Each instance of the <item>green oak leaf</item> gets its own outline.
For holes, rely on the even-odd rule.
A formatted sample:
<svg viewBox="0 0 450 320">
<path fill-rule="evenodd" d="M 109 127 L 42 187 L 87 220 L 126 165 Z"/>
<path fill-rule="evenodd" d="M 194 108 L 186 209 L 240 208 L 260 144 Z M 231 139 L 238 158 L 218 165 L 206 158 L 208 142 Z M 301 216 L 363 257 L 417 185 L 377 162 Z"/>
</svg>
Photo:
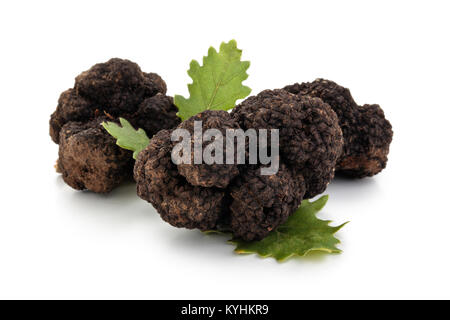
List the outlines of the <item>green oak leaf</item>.
<svg viewBox="0 0 450 320">
<path fill-rule="evenodd" d="M 290 216 L 286 222 L 273 231 L 265 238 L 259 241 L 246 242 L 238 239 L 233 239 L 229 241 L 236 245 L 235 252 L 240 254 L 245 253 L 256 253 L 263 257 L 272 257 L 279 261 L 285 260 L 293 256 L 304 256 L 314 251 L 319 251 L 329 253 L 340 253 L 341 251 L 335 245 L 341 242 L 333 235 L 342 228 L 346 223 L 336 227 L 329 226 L 330 221 L 319 220 L 316 215 L 325 205 L 328 200 L 328 196 L 324 196 L 313 202 L 306 200 L 302 201 L 301 206 Z"/>
<path fill-rule="evenodd" d="M 116 144 L 122 148 L 133 151 L 133 158 L 136 159 L 139 152 L 146 148 L 148 145 L 150 140 L 143 129 L 135 130 L 133 126 L 124 118 L 119 118 L 121 126 L 116 123 L 112 122 L 103 122 L 102 125 L 108 133 L 112 136 L 117 139 Z"/>
<path fill-rule="evenodd" d="M 227 110 L 233 108 L 238 99 L 242 99 L 249 95 L 251 91 L 249 87 L 242 85 L 242 82 L 247 79 L 248 75 L 246 72 L 250 65 L 250 61 L 241 61 L 242 50 L 238 50 L 236 40 L 232 40 L 227 43 L 223 42 L 218 53 L 213 47 L 209 48 L 207 56 L 203 57 L 203 67 L 195 60 L 191 61 L 188 74 L 194 81 L 187 86 L 191 97 L 187 99 L 179 95 L 175 95 L 174 102 L 179 110 L 178 115 L 183 121 L 192 116 L 209 109 L 216 110 Z"/>
</svg>

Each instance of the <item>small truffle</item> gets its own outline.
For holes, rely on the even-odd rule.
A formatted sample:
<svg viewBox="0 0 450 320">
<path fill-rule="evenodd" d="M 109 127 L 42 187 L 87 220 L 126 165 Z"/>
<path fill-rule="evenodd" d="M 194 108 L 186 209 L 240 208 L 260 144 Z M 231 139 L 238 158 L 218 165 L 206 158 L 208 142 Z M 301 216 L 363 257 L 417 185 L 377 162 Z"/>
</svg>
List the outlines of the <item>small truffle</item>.
<svg viewBox="0 0 450 320">
<path fill-rule="evenodd" d="M 59 98 L 56 110 L 51 116 L 50 123 L 50 136 L 55 143 L 59 144 L 59 133 L 64 124 L 70 121 L 88 121 L 91 119 L 95 118 L 95 114 L 96 106 L 77 94 L 75 89 L 68 89 L 61 94 Z"/>
<path fill-rule="evenodd" d="M 389 148 L 393 135 L 392 127 L 389 121 L 386 119 L 383 111 L 379 105 L 368 105 L 358 106 L 351 96 L 349 89 L 343 87 L 331 81 L 322 79 L 318 79 L 313 82 L 291 85 L 284 88 L 288 92 L 301 96 L 307 96 L 319 98 L 329 105 L 336 113 L 339 119 L 339 124 L 342 130 L 344 138 L 344 145 L 342 154 L 339 159 L 336 168 L 336 172 L 352 177 L 361 178 L 374 175 L 385 169 L 388 158 Z"/>
<path fill-rule="evenodd" d="M 180 124 L 177 128 L 187 130 L 191 136 L 191 160 L 189 164 L 182 163 L 178 165 L 178 172 L 185 177 L 189 183 L 195 186 L 212 187 L 226 188 L 232 179 L 240 173 L 236 164 L 226 164 L 226 129 L 241 129 L 236 121 L 232 118 L 228 112 L 220 110 L 207 110 L 188 119 Z M 195 135 L 194 137 L 194 121 L 202 121 L 202 132 L 204 133 L 209 129 L 214 129 L 218 130 L 222 139 L 223 148 L 221 153 L 223 165 L 215 163 L 211 164 L 202 163 L 195 165 L 194 158 L 195 151 L 194 148 Z M 200 152 L 203 152 L 214 141 L 202 141 L 202 147 Z M 233 159 L 236 158 L 237 147 L 235 142 Z"/>
<path fill-rule="evenodd" d="M 190 229 L 195 228 L 202 230 L 210 230 L 215 228 L 219 220 L 227 209 L 225 205 L 226 201 L 225 194 L 223 190 L 216 188 L 206 188 L 192 185 L 178 172 L 177 167 L 171 160 L 172 145 L 171 140 L 171 131 L 166 130 L 162 130 L 152 138 L 148 147 L 139 153 L 134 169 L 134 175 L 137 185 L 137 190 L 138 196 L 154 205 L 156 209 L 165 221 L 176 227 L 182 227 Z"/>
<path fill-rule="evenodd" d="M 232 114 L 243 129 L 279 129 L 280 153 L 283 161 L 292 168 L 293 172 L 303 177 L 306 184 L 306 198 L 311 198 L 323 192 L 334 176 L 336 162 L 341 153 L 343 144 L 342 134 L 335 112 L 325 103 L 319 99 L 298 96 L 291 94 L 284 90 L 265 90 L 255 96 L 249 97 L 233 109 Z"/>
<path fill-rule="evenodd" d="M 240 175 L 231 188 L 231 192 L 232 202 L 230 207 L 231 223 L 231 229 L 234 236 L 249 241 L 262 239 L 270 232 L 286 221 L 289 216 L 297 209 L 305 193 L 305 185 L 302 177 L 293 175 L 288 167 L 282 164 L 275 175 L 260 175 L 260 168 L 253 168 Z"/>
<path fill-rule="evenodd" d="M 178 110 L 174 105 L 171 97 L 166 96 L 166 84 L 156 73 L 143 73 L 138 65 L 128 60 L 114 58 L 105 63 L 99 63 L 76 77 L 74 88 L 64 91 L 60 96 L 56 110 L 50 117 L 50 136 L 55 143 L 60 144 L 60 158 L 58 162 L 63 164 L 58 167 L 66 182 L 76 189 L 88 189 L 95 192 L 107 192 L 111 190 L 127 177 L 132 176 L 132 169 L 129 165 L 130 161 L 124 161 L 121 153 L 111 152 L 109 145 L 102 144 L 115 142 L 96 120 L 107 115 L 106 121 L 117 121 L 119 117 L 125 118 L 136 128 L 143 128 L 150 137 L 160 130 L 175 127 L 180 121 L 176 114 Z M 67 132 L 61 137 L 62 128 L 73 130 L 80 127 L 84 134 L 68 140 Z M 90 174 L 73 168 L 86 168 L 80 163 L 90 163 Z M 74 145 L 76 143 L 78 153 L 71 153 Z M 92 133 L 95 137 L 89 138 L 90 144 L 85 143 Z M 115 181 L 109 178 L 114 171 Z M 82 139 L 83 143 L 74 142 L 75 139 Z M 90 126 L 95 131 L 89 131 Z M 122 168 L 112 167 L 122 165 Z M 106 137 L 100 139 L 101 134 Z M 101 155 L 102 150 L 107 153 Z M 89 158 L 95 154 L 95 158 Z M 119 177 L 120 172 L 123 176 Z"/>
<path fill-rule="evenodd" d="M 58 167 L 58 171 L 62 173 L 62 177 L 67 184 L 73 188 L 79 190 L 88 189 L 98 193 L 104 193 L 109 192 L 127 178 L 131 178 L 133 164 L 131 152 L 117 146 L 113 137 L 108 134 L 101 126 L 101 122 L 108 119 L 101 117 L 85 123 L 81 122 L 69 122 L 62 127 L 60 134 L 60 141 Z"/>
<path fill-rule="evenodd" d="M 135 113 L 125 117 L 136 128 L 142 128 L 150 138 L 152 136 L 162 129 L 170 129 L 175 127 L 180 123 L 180 119 L 177 115 L 178 110 L 173 102 L 173 98 L 160 93 L 158 93 L 154 96 L 143 100 Z"/>
</svg>

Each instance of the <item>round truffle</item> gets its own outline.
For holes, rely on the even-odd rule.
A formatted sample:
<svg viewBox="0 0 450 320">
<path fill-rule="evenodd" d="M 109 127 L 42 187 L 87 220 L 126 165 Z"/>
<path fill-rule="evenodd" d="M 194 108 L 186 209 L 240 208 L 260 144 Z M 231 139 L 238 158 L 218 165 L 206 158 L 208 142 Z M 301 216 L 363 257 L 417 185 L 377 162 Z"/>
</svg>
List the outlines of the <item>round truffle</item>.
<svg viewBox="0 0 450 320">
<path fill-rule="evenodd" d="M 191 117 L 180 124 L 176 129 L 183 129 L 189 132 L 191 139 L 189 143 L 191 150 L 190 162 L 186 163 L 178 164 L 178 170 L 180 174 L 184 176 L 189 183 L 195 186 L 226 188 L 231 180 L 239 174 L 238 166 L 235 162 L 237 150 L 237 146 L 235 141 L 231 141 L 233 148 L 230 152 L 233 151 L 233 164 L 226 164 L 227 148 L 226 133 L 228 129 L 240 129 L 238 123 L 232 118 L 228 112 L 220 110 L 208 110 Z M 201 129 L 200 134 L 206 135 L 211 128 L 221 137 L 217 142 L 214 138 L 202 140 L 202 137 L 196 137 L 194 133 L 194 125 L 196 121 L 198 124 L 198 129 Z M 204 155 L 210 146 L 211 148 L 208 153 L 211 157 L 218 156 L 222 159 L 220 163 L 205 163 Z M 202 156 L 202 163 L 195 164 L 195 154 L 196 152 Z M 195 141 L 202 142 L 201 147 L 198 152 L 194 149 Z M 216 142 L 218 144 L 217 148 L 212 144 Z M 215 151 L 220 148 L 217 155 Z M 174 145 L 180 142 L 174 141 Z M 179 155 L 182 156 L 182 151 Z"/>
<path fill-rule="evenodd" d="M 171 160 L 172 145 L 171 140 L 171 131 L 166 130 L 162 130 L 152 138 L 148 147 L 140 152 L 135 164 L 134 171 L 134 175 L 137 185 L 137 192 L 140 197 L 154 205 L 156 209 L 165 221 L 176 227 L 182 227 L 190 229 L 195 228 L 202 230 L 210 230 L 215 228 L 220 218 L 227 211 L 225 192 L 217 188 L 206 188 L 192 185 L 178 172 L 177 167 Z"/>
<path fill-rule="evenodd" d="M 302 97 L 306 96 L 319 98 L 330 106 L 337 114 L 344 138 L 344 144 L 343 151 L 337 163 L 336 171 L 349 176 L 359 178 L 375 175 L 385 168 L 388 158 L 389 148 L 393 135 L 392 127 L 389 121 L 386 119 L 383 111 L 379 105 L 370 105 L 358 106 L 352 97 L 349 89 L 340 86 L 334 82 L 318 78 L 315 82 L 290 85 L 283 88 L 287 91 Z"/>
<path fill-rule="evenodd" d="M 234 236 L 249 241 L 262 239 L 270 232 L 286 221 L 289 216 L 297 209 L 305 193 L 306 188 L 302 177 L 293 175 L 289 168 L 282 163 L 277 173 L 273 175 L 261 175 L 260 168 L 251 168 L 237 178 L 231 187 L 231 192 L 232 202 L 230 208 L 231 223 L 230 226 Z"/>
<path fill-rule="evenodd" d="M 170 129 L 175 127 L 180 123 L 180 119 L 177 115 L 178 109 L 173 102 L 173 98 L 160 93 L 158 93 L 154 96 L 143 100 L 135 113 L 127 117 L 127 120 L 136 128 L 142 128 L 150 138 L 152 136 L 162 129 Z"/>
<path fill-rule="evenodd" d="M 294 95 L 284 90 L 265 90 L 255 96 L 249 97 L 231 111 L 233 116 L 243 129 L 279 129 L 280 154 L 284 162 L 291 167 L 294 172 L 304 178 L 306 185 L 306 198 L 310 198 L 323 192 L 334 176 L 336 162 L 342 151 L 343 141 L 342 132 L 339 126 L 336 114 L 328 105 L 319 99 Z"/>
<path fill-rule="evenodd" d="M 61 130 L 59 151 L 58 170 L 67 184 L 73 188 L 79 190 L 88 189 L 100 193 L 110 192 L 115 187 L 121 183 L 124 179 L 132 177 L 131 173 L 133 164 L 132 153 L 117 146 L 114 139 L 102 128 L 101 123 L 106 118 L 98 118 L 89 122 L 70 122 L 64 125 Z"/>
</svg>

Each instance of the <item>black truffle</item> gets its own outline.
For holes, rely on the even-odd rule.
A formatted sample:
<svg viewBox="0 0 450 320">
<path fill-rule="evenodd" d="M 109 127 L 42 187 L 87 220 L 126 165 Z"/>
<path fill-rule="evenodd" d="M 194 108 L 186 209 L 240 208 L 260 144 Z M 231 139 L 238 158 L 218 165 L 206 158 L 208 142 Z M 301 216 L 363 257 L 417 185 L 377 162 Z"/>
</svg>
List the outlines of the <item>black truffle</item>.
<svg viewBox="0 0 450 320">
<path fill-rule="evenodd" d="M 240 129 L 238 123 L 232 118 L 228 112 L 219 110 L 207 110 L 190 118 L 179 125 L 178 128 L 187 130 L 191 136 L 191 160 L 190 164 L 178 164 L 178 172 L 185 177 L 189 183 L 196 186 L 226 188 L 231 180 L 239 174 L 239 172 L 237 164 L 226 164 L 226 129 Z M 209 129 L 218 129 L 223 139 L 222 142 L 223 145 L 222 160 L 224 164 L 208 164 L 204 163 L 198 164 L 194 164 L 194 121 L 202 121 L 202 133 Z M 205 150 L 213 141 L 202 141 L 202 146 L 201 151 Z M 236 157 L 237 147 L 235 142 L 234 152 L 233 161 Z"/>
<path fill-rule="evenodd" d="M 226 199 L 224 190 L 217 188 L 208 188 L 192 185 L 178 172 L 177 167 L 171 160 L 172 145 L 171 138 L 171 131 L 166 130 L 162 130 L 152 138 L 148 147 L 139 153 L 134 169 L 134 176 L 137 183 L 137 192 L 140 197 L 154 205 L 156 209 L 165 221 L 176 227 L 182 227 L 190 229 L 195 228 L 202 230 L 209 230 L 215 228 L 220 218 L 226 211 Z"/>
<path fill-rule="evenodd" d="M 335 163 L 342 149 L 343 139 L 336 115 L 329 106 L 319 99 L 299 97 L 282 90 L 267 90 L 254 97 L 250 97 L 234 109 L 231 115 L 224 111 L 205 111 L 181 123 L 177 128 L 186 129 L 191 135 L 191 161 L 193 157 L 193 128 L 195 120 L 201 120 L 203 131 L 209 129 L 218 129 L 224 136 L 227 129 L 280 129 L 280 141 L 279 170 L 274 175 L 261 175 L 262 163 L 252 164 L 178 164 L 174 164 L 171 157 L 176 141 L 171 141 L 171 131 L 165 130 L 159 132 L 152 138 L 149 146 L 139 154 L 135 166 L 134 173 L 139 196 L 153 204 L 164 220 L 177 227 L 196 228 L 203 230 L 222 228 L 229 230 L 237 237 L 247 240 L 259 240 L 283 223 L 297 208 L 305 195 L 313 196 L 323 191 L 333 176 Z M 209 142 L 203 142 L 203 147 L 208 146 Z"/>
<path fill-rule="evenodd" d="M 132 176 L 132 170 L 129 165 L 130 161 L 124 161 L 121 153 L 111 151 L 109 143 L 114 142 L 96 119 L 106 116 L 108 121 L 116 121 L 120 117 L 126 118 L 134 127 L 144 129 L 150 137 L 160 130 L 171 128 L 177 125 L 180 121 L 176 114 L 178 110 L 174 105 L 171 97 L 166 96 L 166 83 L 156 74 L 142 72 L 138 65 L 128 60 L 114 58 L 105 63 L 100 63 L 76 77 L 74 88 L 66 90 L 61 94 L 56 111 L 50 117 L 50 135 L 55 143 L 60 144 L 59 159 L 59 168 L 66 182 L 76 189 L 88 189 L 95 192 L 107 192 L 111 190 L 127 177 Z M 66 132 L 62 138 L 62 129 L 66 127 L 71 130 L 83 130 L 83 134 L 69 139 Z M 74 168 L 83 168 L 83 164 L 90 164 L 89 174 Z M 77 144 L 78 154 L 72 152 L 73 148 L 72 144 Z M 90 135 L 95 133 L 95 137 L 89 138 L 90 145 L 84 143 Z M 115 181 L 109 178 L 114 171 Z M 76 139 L 83 139 L 83 143 L 75 142 Z M 101 155 L 102 150 L 107 153 Z M 89 158 L 95 154 L 95 158 Z M 93 162 L 101 162 L 94 165 Z"/>
<path fill-rule="evenodd" d="M 233 109 L 232 114 L 243 129 L 279 129 L 280 152 L 282 160 L 291 167 L 292 171 L 304 178 L 306 186 L 305 198 L 311 198 L 323 192 L 334 176 L 336 162 L 341 153 L 343 142 L 342 133 L 335 112 L 325 103 L 319 99 L 298 96 L 291 94 L 284 90 L 265 90 L 257 95 L 248 98 Z"/>
<path fill-rule="evenodd" d="M 248 241 L 262 239 L 271 231 L 286 221 L 289 216 L 297 209 L 305 193 L 305 185 L 302 176 L 295 176 L 286 165 L 281 164 L 278 172 L 274 175 L 260 175 L 260 168 L 252 168 L 241 174 L 231 188 L 231 192 L 232 202 L 230 208 L 231 223 L 230 227 L 235 237 L 238 237 Z"/>
<path fill-rule="evenodd" d="M 329 105 L 336 113 L 339 119 L 339 124 L 342 130 L 344 138 L 344 146 L 342 154 L 339 159 L 336 167 L 336 171 L 351 177 L 361 178 L 374 175 L 385 169 L 388 158 L 389 148 L 393 135 L 392 127 L 389 121 L 386 119 L 383 111 L 379 105 L 368 105 L 358 106 L 351 96 L 349 89 L 343 87 L 331 81 L 322 79 L 318 79 L 310 83 L 295 84 L 283 88 L 291 93 L 301 96 L 307 96 L 319 98 Z"/>
<path fill-rule="evenodd" d="M 62 177 L 67 184 L 73 188 L 79 190 L 88 189 L 95 192 L 101 193 L 105 193 L 110 191 L 128 177 L 131 177 L 133 165 L 132 153 L 117 146 L 113 137 L 108 134 L 101 126 L 101 122 L 108 119 L 105 117 L 100 117 L 86 123 L 80 122 L 68 122 L 61 128 L 59 141 L 60 143 L 59 150 L 58 171 L 62 173 Z"/>
</svg>

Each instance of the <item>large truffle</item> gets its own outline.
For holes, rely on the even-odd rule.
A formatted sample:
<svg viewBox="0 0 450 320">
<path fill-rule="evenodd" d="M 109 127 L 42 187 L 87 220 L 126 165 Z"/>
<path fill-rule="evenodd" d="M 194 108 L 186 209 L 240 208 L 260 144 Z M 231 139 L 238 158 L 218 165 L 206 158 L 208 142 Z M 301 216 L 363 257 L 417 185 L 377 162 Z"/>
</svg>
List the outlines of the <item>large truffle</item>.
<svg viewBox="0 0 450 320">
<path fill-rule="evenodd" d="M 342 151 L 343 139 L 336 114 L 328 105 L 319 99 L 298 96 L 291 94 L 284 90 L 265 90 L 257 95 L 248 98 L 233 109 L 232 114 L 243 129 L 279 129 L 280 153 L 283 161 L 292 168 L 292 171 L 304 178 L 306 186 L 305 198 L 311 198 L 323 192 L 334 176 L 336 162 Z"/>
<path fill-rule="evenodd" d="M 336 167 L 336 171 L 348 176 L 360 178 L 374 175 L 385 169 L 388 158 L 389 148 L 393 135 L 392 127 L 389 121 L 386 119 L 383 111 L 378 104 L 358 106 L 352 97 L 349 90 L 331 81 L 322 79 L 318 79 L 313 82 L 291 85 L 284 88 L 288 92 L 293 93 L 301 97 L 306 96 L 319 98 L 330 106 L 336 113 L 339 119 L 339 124 L 342 130 L 344 138 L 344 146 L 342 154 L 339 159 Z"/>
<path fill-rule="evenodd" d="M 121 158 L 122 154 L 117 152 L 109 152 L 113 140 L 101 126 L 99 121 L 94 121 L 100 117 L 107 116 L 107 120 L 116 122 L 119 117 L 127 118 L 134 127 L 144 129 L 150 137 L 160 130 L 172 128 L 177 125 L 180 121 L 176 114 L 178 110 L 174 105 L 171 97 L 166 96 L 166 83 L 156 74 L 142 72 L 138 65 L 128 60 L 114 58 L 105 63 L 99 63 L 76 77 L 74 88 L 64 91 L 60 96 L 56 110 L 50 117 L 50 135 L 54 142 L 60 144 L 59 157 L 59 168 L 66 182 L 76 189 L 87 189 L 97 192 L 108 192 L 127 177 L 131 177 L 130 161 L 125 161 Z M 79 153 L 71 153 L 73 149 L 67 146 L 74 143 L 75 138 L 68 139 L 67 133 L 62 137 L 62 128 L 82 128 L 83 134 L 83 143 L 77 143 L 77 149 Z M 73 169 L 80 167 L 80 163 L 90 163 L 90 173 Z M 89 144 L 87 139 L 95 131 L 95 138 L 89 138 Z M 110 179 L 110 173 L 114 172 L 115 179 Z M 76 139 L 82 139 L 77 134 Z"/>
<path fill-rule="evenodd" d="M 260 240 L 285 221 L 297 208 L 305 196 L 313 196 L 323 191 L 333 176 L 335 162 L 341 151 L 343 140 L 336 115 L 329 106 L 319 99 L 298 97 L 283 90 L 267 90 L 254 97 L 250 97 L 234 109 L 231 115 L 224 111 L 205 111 L 192 117 L 179 125 L 176 129 L 186 129 L 189 134 L 187 144 L 191 149 L 191 162 L 187 164 L 173 164 L 171 155 L 180 151 L 172 149 L 182 141 L 171 141 L 171 131 L 165 130 L 159 132 L 152 138 L 148 147 L 138 155 L 134 171 L 138 195 L 153 204 L 164 220 L 177 227 L 205 229 L 223 228 L 232 232 L 234 236 L 246 240 Z M 208 129 L 217 129 L 225 138 L 228 129 L 280 129 L 280 156 L 274 160 L 280 165 L 276 173 L 264 176 L 260 170 L 265 166 L 260 163 L 230 164 L 192 164 L 194 140 L 194 122 L 202 120 L 202 134 Z M 224 160 L 229 149 L 225 145 L 219 148 Z M 225 141 L 224 137 L 223 143 L 233 142 L 233 151 L 237 152 L 236 140 Z M 244 154 L 247 161 L 249 142 L 244 144 Z M 202 150 L 208 147 L 212 141 L 202 141 Z M 239 157 L 233 153 L 234 161 Z"/>
</svg>

